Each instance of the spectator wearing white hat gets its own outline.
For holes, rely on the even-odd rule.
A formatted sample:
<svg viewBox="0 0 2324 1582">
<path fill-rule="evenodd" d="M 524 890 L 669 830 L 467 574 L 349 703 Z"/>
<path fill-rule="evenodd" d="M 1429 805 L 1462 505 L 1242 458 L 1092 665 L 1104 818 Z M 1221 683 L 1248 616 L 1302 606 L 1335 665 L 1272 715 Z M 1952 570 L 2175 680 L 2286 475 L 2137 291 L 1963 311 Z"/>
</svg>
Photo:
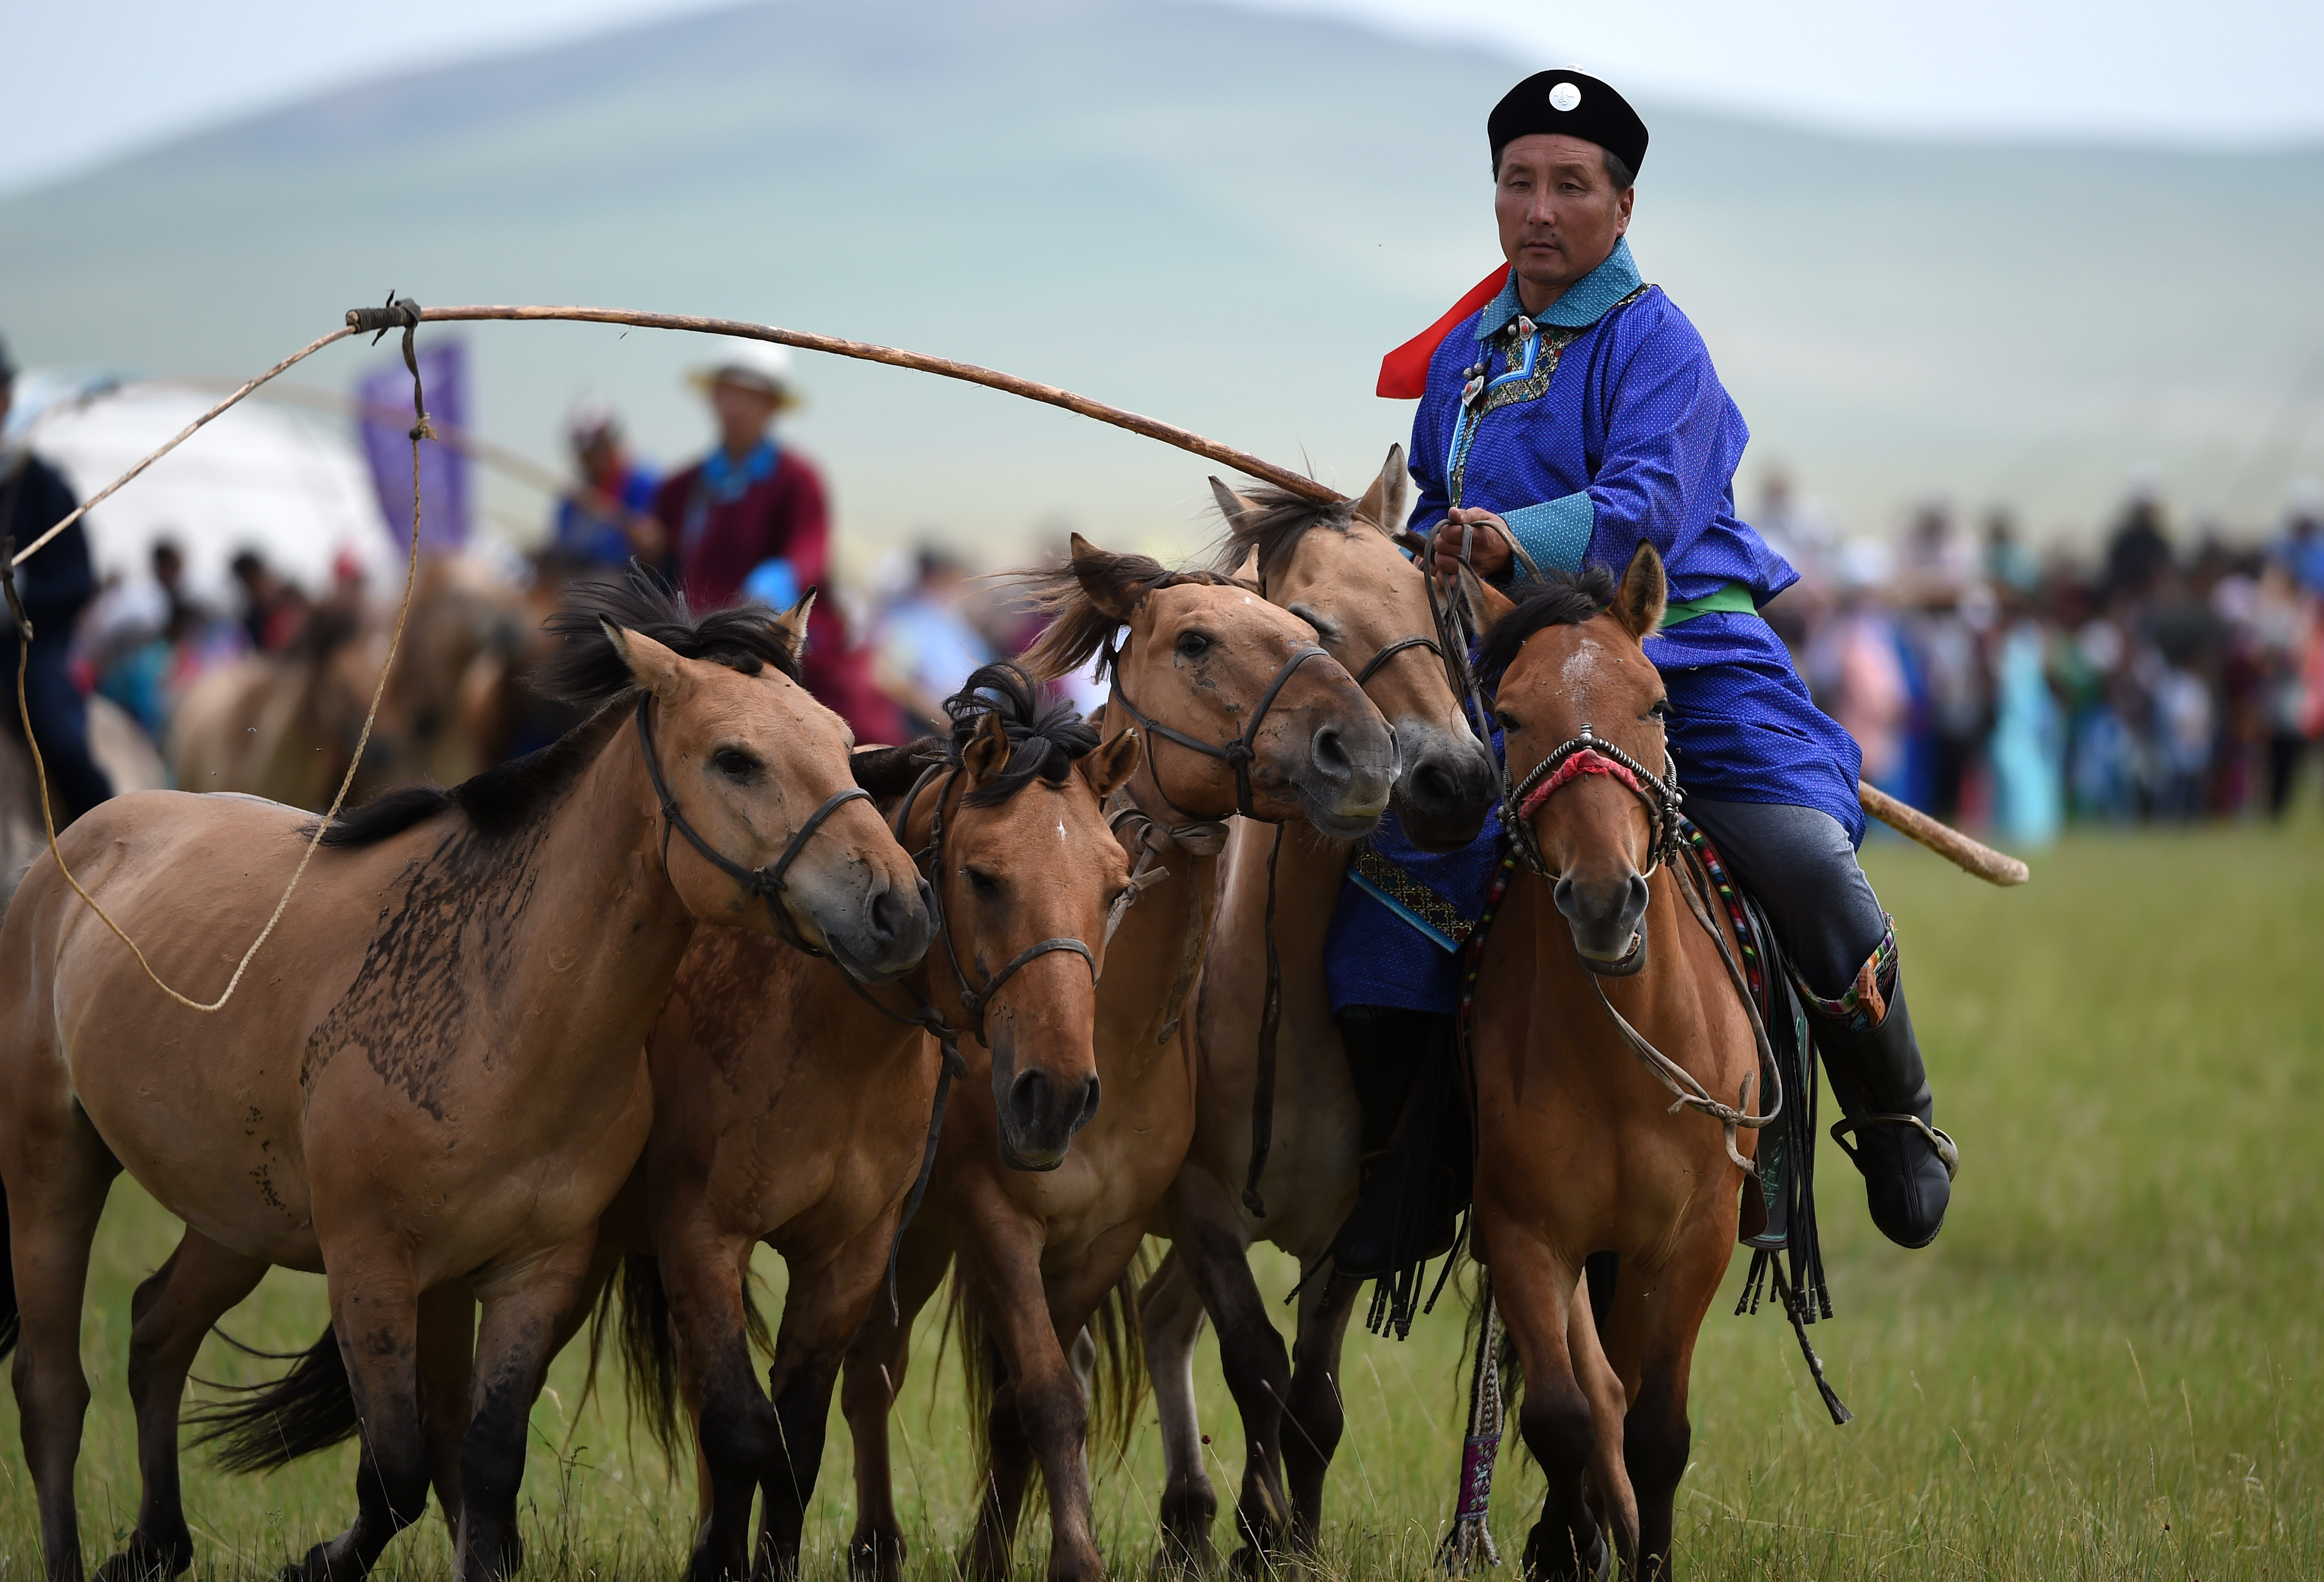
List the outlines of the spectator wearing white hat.
<svg viewBox="0 0 2324 1582">
<path fill-rule="evenodd" d="M 695 609 L 710 610 L 751 596 L 781 606 L 825 581 L 828 569 L 828 515 L 824 485 L 817 469 L 773 434 L 775 417 L 798 404 L 788 347 L 740 339 L 730 343 L 719 362 L 696 371 L 692 380 L 709 398 L 718 428 L 718 444 L 704 459 L 666 480 L 655 495 L 653 512 L 667 535 L 666 566 Z M 835 602 L 819 599 L 812 615 L 804 679 L 816 696 L 848 720 L 861 742 L 898 742 L 903 730 L 896 708 L 873 685 L 867 658 L 851 643 Z"/>
</svg>

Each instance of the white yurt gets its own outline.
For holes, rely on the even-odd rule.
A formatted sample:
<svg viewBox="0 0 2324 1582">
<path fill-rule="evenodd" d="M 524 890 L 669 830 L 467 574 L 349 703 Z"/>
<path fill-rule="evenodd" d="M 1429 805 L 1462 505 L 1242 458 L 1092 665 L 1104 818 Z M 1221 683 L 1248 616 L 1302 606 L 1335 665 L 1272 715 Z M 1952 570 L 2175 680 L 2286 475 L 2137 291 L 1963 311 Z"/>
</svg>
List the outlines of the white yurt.
<svg viewBox="0 0 2324 1582">
<path fill-rule="evenodd" d="M 245 401 L 216 420 L 93 511 L 87 521 L 98 574 L 143 578 L 154 541 L 172 539 L 184 552 L 190 591 L 231 608 L 227 562 L 242 549 L 254 550 L 276 569 L 315 593 L 328 587 L 338 557 L 350 554 L 374 588 L 401 586 L 402 556 L 383 519 L 368 474 L 342 420 L 257 399 Z M 121 383 L 102 376 L 42 375 L 19 379 L 8 434 L 60 469 L 83 499 L 108 483 L 208 410 L 224 393 L 213 387 L 167 381 Z"/>
</svg>

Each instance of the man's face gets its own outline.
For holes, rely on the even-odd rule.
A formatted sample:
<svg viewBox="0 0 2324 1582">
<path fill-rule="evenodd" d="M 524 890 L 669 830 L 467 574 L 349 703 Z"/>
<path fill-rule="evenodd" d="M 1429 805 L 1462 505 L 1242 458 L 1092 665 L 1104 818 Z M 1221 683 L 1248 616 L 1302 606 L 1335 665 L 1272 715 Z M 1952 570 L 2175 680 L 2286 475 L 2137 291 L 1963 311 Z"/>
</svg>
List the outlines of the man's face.
<svg viewBox="0 0 2324 1582">
<path fill-rule="evenodd" d="M 1604 262 L 1628 227 L 1635 190 L 1617 190 L 1606 171 L 1602 151 L 1597 144 L 1568 135 L 1532 134 L 1514 140 L 1504 148 L 1496 177 L 1495 208 L 1503 251 L 1521 282 L 1558 294 Z"/>
<path fill-rule="evenodd" d="M 762 437 L 779 408 L 777 398 L 766 391 L 721 379 L 712 385 L 710 395 L 725 449 L 738 453 L 752 449 Z"/>
</svg>

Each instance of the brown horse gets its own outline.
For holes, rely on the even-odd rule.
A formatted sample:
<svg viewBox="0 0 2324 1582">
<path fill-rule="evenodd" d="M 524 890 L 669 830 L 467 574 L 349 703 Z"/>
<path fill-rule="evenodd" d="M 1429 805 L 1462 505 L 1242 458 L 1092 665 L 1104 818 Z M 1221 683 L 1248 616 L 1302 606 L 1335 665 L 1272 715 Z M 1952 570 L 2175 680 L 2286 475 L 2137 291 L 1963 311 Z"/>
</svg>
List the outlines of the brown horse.
<svg viewBox="0 0 2324 1582">
<path fill-rule="evenodd" d="M 1548 1477 L 1543 1512 L 1524 1551 L 1529 1577 L 1587 1575 L 1605 1554 L 1594 1503 L 1633 1575 L 1667 1576 L 1674 1495 L 1689 1456 L 1687 1395 L 1695 1337 L 1736 1244 L 1739 1193 L 1757 1133 L 1781 1103 L 1763 1071 L 1764 1037 L 1745 996 L 1726 914 L 1678 857 L 1662 681 L 1640 645 L 1658 626 L 1666 599 L 1663 566 L 1651 546 L 1642 546 L 1618 585 L 1602 570 L 1539 585 L 1488 633 L 1481 668 L 1500 674 L 1496 708 L 1515 784 L 1514 836 L 1541 878 L 1517 872 L 1482 949 L 1471 1033 L 1480 1135 L 1472 1244 L 1522 1362 L 1521 1433 Z M 1609 1252 L 1618 1259 L 1611 1302 L 1599 1304 L 1605 1356 L 1585 1317 L 1584 1259 Z"/>
<path fill-rule="evenodd" d="M 1106 744 L 1065 704 L 1042 702 L 1024 672 L 1005 663 L 980 670 L 952 701 L 953 737 L 858 754 L 854 772 L 928 866 L 945 945 L 890 989 L 860 993 L 834 965 L 742 930 L 704 931 L 690 945 L 648 1048 L 655 1108 L 647 1152 L 601 1223 L 585 1299 L 558 1318 L 558 1346 L 575 1332 L 601 1286 L 600 1320 L 619 1333 L 633 1402 L 666 1448 L 674 1450 L 682 1399 L 702 1452 L 704 1518 L 687 1574 L 703 1579 L 752 1572 L 751 1509 L 763 1491 L 756 1560 L 783 1575 L 795 1569 L 842 1354 L 881 1292 L 898 1220 L 923 1163 L 940 1052 L 923 1029 L 991 1027 L 1007 1058 L 995 1060 L 972 1038 L 962 1050 L 989 1069 L 1003 1157 L 1038 1162 L 1061 1157 L 1094 1090 L 1091 978 L 1104 958 L 1103 918 L 1127 887 L 1127 864 L 1101 804 L 1137 763 L 1139 740 L 1125 732 Z M 210 1417 L 236 1469 L 262 1470 L 355 1434 L 359 1425 L 328 1334 L 287 1378 Z M 755 1377 L 746 1286 L 751 1252 L 762 1240 L 783 1254 L 790 1278 L 768 1394 Z M 456 1324 L 422 1328 L 422 1351 L 465 1369 L 465 1311 Z"/>
<path fill-rule="evenodd" d="M 1269 1240 L 1316 1272 L 1357 1191 L 1360 1115 L 1323 982 L 1323 939 L 1352 853 L 1350 845 L 1292 830 L 1282 842 L 1272 921 L 1267 902 L 1271 830 L 1242 824 L 1231 837 L 1222 871 L 1219 914 L 1199 997 L 1203 1079 L 1192 1149 L 1167 1200 L 1163 1222 L 1174 1248 L 1140 1300 L 1147 1352 L 1161 1410 L 1166 1469 L 1161 1519 L 1169 1551 L 1207 1565 L 1217 1501 L 1206 1471 L 1191 1380 L 1194 1349 L 1205 1313 L 1217 1324 L 1222 1364 L 1244 1425 L 1247 1457 L 1236 1516 L 1242 1539 L 1261 1550 L 1313 1547 L 1320 1522 L 1324 1477 L 1342 1426 L 1337 1374 L 1345 1327 L 1361 1282 L 1317 1275 L 1300 1291 L 1295 1352 L 1289 1357 L 1249 1267 L 1248 1247 Z M 1274 493 L 1246 500 L 1214 484 L 1231 532 L 1220 560 L 1250 566 L 1267 597 L 1307 621 L 1395 728 L 1402 766 L 1392 802 L 1407 835 L 1428 847 L 1460 847 L 1474 837 L 1498 791 L 1494 760 L 1466 723 L 1444 665 L 1424 575 L 1388 536 L 1406 515 L 1407 483 L 1401 448 L 1392 448 L 1377 479 L 1351 510 Z M 1270 1152 L 1258 1183 L 1264 1217 L 1244 1204 L 1253 1147 L 1252 1111 L 1269 927 L 1281 966 L 1281 1015 Z"/>
<path fill-rule="evenodd" d="M 807 613 L 744 608 L 689 619 L 681 602 L 641 582 L 567 606 L 561 690 L 605 706 L 549 749 L 443 791 L 423 787 L 380 800 L 332 828 L 257 970 L 216 1015 L 199 1015 L 165 998 L 45 856 L 34 864 L 0 929 L 0 1164 L 12 1233 L 14 1378 L 51 1579 L 82 1574 L 72 1477 L 88 1391 L 79 1363 L 80 1311 L 91 1238 L 112 1179 L 124 1167 L 189 1227 L 172 1258 L 136 1294 L 130 1365 L 145 1498 L 115 1576 L 176 1571 L 191 1559 L 176 1481 L 179 1402 L 194 1342 L 273 1264 L 322 1272 L 364 1435 L 355 1522 L 305 1559 L 309 1577 L 360 1576 L 425 1505 L 432 1443 L 464 1420 L 458 1545 L 463 1576 L 501 1576 L 521 1560 L 515 1505 L 528 1413 L 548 1359 L 551 1324 L 587 1272 L 595 1224 L 639 1158 L 651 1115 L 643 1044 L 700 922 L 781 931 L 872 977 L 894 977 L 920 958 L 930 931 L 918 874 L 849 778 L 845 727 L 797 683 L 795 652 Z M 168 981 L 207 990 L 258 929 L 300 856 L 309 817 L 252 799 L 152 792 L 106 802 L 67 833 L 63 856 Z M 420 1313 L 482 1301 L 473 1374 L 420 1366 Z"/>
<path fill-rule="evenodd" d="M 1048 1490 L 1052 1533 L 1048 1576 L 1062 1580 L 1099 1575 L 1084 1458 L 1089 1407 L 1067 1355 L 1084 1327 L 1111 1314 L 1161 1198 L 1178 1172 L 1194 1130 L 1196 1072 L 1187 995 L 1202 954 L 1221 821 L 1235 810 L 1274 823 L 1305 820 L 1342 839 L 1367 830 L 1383 811 L 1395 774 L 1395 743 L 1380 717 L 1338 664 L 1314 647 L 1312 630 L 1222 573 L 1172 573 L 1144 557 L 1105 554 L 1075 539 L 1073 565 L 1042 587 L 1058 617 L 1028 660 L 1051 674 L 1078 670 L 1102 651 L 1112 656 L 1108 725 L 1136 724 L 1147 746 L 1119 816 L 1151 883 L 1125 914 L 1097 993 L 1097 1062 L 1105 1100 L 1061 1166 L 1046 1176 L 1003 1169 L 996 1157 L 997 1113 L 983 1093 L 971 1091 L 946 1121 L 929 1208 L 905 1239 L 901 1323 L 879 1306 L 849 1358 L 844 1402 L 856 1442 L 860 1496 L 854 1556 L 873 1575 L 896 1575 L 903 1549 L 888 1477 L 887 1416 L 903 1374 L 910 1320 L 957 1254 L 959 1294 L 972 1338 L 963 1360 L 989 1389 L 984 1495 L 966 1563 L 979 1578 L 1004 1576 L 1035 1463 Z"/>
</svg>

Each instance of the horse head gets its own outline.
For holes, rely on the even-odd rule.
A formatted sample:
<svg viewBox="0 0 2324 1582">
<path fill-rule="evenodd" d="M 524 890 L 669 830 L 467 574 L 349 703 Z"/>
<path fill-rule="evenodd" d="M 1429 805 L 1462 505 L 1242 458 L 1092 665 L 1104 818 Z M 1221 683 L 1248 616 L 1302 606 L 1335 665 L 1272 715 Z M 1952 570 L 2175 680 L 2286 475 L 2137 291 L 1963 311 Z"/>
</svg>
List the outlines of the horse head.
<svg viewBox="0 0 2324 1582">
<path fill-rule="evenodd" d="M 1137 737 L 1124 731 L 1106 742 L 1065 703 L 1044 700 L 1026 671 L 1007 662 L 980 669 L 945 705 L 954 723 L 950 740 L 934 744 L 938 779 L 918 782 L 900 813 L 907 845 L 933 856 L 939 930 L 927 970 L 930 1000 L 947 1023 L 974 1035 L 991 1053 L 991 1080 L 1001 1161 L 1014 1169 L 1045 1170 L 1062 1163 L 1072 1138 L 1095 1114 L 1101 1095 L 1095 1059 L 1096 978 L 1102 966 L 1108 911 L 1129 886 L 1128 861 L 1107 820 L 1103 800 L 1133 772 L 1141 754 Z"/>
<path fill-rule="evenodd" d="M 1568 922 L 1583 965 L 1605 976 L 1637 971 L 1646 960 L 1646 882 L 1673 815 L 1666 690 L 1642 645 L 1660 624 L 1666 601 L 1665 567 L 1651 544 L 1642 544 L 1618 584 L 1602 567 L 1519 587 L 1512 602 L 1490 597 L 1496 617 L 1484 642 L 1482 670 L 1499 678 L 1496 702 L 1516 803 L 1506 814 L 1553 885 L 1554 902 Z"/>
<path fill-rule="evenodd" d="M 567 640 L 543 687 L 556 696 L 634 698 L 637 744 L 645 762 L 639 792 L 656 800 L 665 872 L 682 905 L 698 921 L 781 934 L 794 943 L 827 952 L 844 969 L 870 981 L 890 981 L 919 962 L 928 945 L 933 925 L 919 874 L 851 775 L 849 727 L 801 685 L 797 666 L 813 594 L 782 615 L 750 605 L 690 618 L 678 600 L 636 574 L 625 583 L 592 585 L 571 594 L 549 626 Z"/>
<path fill-rule="evenodd" d="M 1317 645 L 1311 627 L 1266 601 L 1251 585 L 1215 571 L 1172 572 L 1148 557 L 1102 550 L 1074 535 L 1071 568 L 1035 580 L 1056 619 L 1027 659 L 1044 674 L 1067 674 L 1103 653 L 1115 685 L 1106 713 L 1110 724 L 1134 724 L 1147 738 L 1140 781 L 1149 812 L 1216 820 L 1236 811 L 1271 823 L 1303 819 L 1329 837 L 1351 839 L 1370 830 L 1387 807 L 1398 768 L 1395 735 L 1342 667 Z"/>
<path fill-rule="evenodd" d="M 1357 503 L 1324 505 L 1276 488 L 1240 496 L 1214 477 L 1211 486 L 1231 532 L 1219 555 L 1220 569 L 1250 567 L 1264 596 L 1309 624 L 1325 650 L 1352 674 L 1392 727 L 1400 766 L 1391 799 L 1405 834 L 1425 850 L 1457 850 L 1475 838 L 1497 791 L 1494 759 L 1464 719 L 1462 701 L 1447 675 L 1424 572 L 1390 538 L 1407 513 L 1408 481 L 1401 447 L 1391 447 L 1380 474 Z"/>
</svg>

